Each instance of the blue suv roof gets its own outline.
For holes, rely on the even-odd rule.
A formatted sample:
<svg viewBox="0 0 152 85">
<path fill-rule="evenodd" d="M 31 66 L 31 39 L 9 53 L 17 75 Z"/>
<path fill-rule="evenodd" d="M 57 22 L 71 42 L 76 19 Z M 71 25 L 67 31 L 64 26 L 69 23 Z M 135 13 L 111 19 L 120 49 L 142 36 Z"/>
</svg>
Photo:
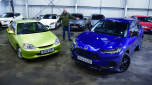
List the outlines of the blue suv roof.
<svg viewBox="0 0 152 85">
<path fill-rule="evenodd" d="M 131 23 L 131 22 L 136 20 L 133 19 L 121 18 L 106 18 L 101 20 L 106 20 L 115 21 L 122 22 Z"/>
</svg>

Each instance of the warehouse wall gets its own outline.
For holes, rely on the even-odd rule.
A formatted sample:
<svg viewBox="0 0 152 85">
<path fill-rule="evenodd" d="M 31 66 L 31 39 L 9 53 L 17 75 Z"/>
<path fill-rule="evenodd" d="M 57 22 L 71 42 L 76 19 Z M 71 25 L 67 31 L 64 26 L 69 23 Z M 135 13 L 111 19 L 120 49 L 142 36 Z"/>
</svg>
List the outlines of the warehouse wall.
<svg viewBox="0 0 152 85">
<path fill-rule="evenodd" d="M 152 0 L 139 0 L 141 1 L 137 0 L 135 0 L 133 1 L 137 3 L 133 3 L 132 1 L 134 0 L 128 0 L 128 11 L 127 15 L 131 16 L 132 15 L 139 15 L 137 14 L 144 15 L 148 15 L 146 14 L 150 15 L 152 16 L 152 14 L 149 13 L 149 14 L 148 13 L 148 10 L 145 10 L 149 8 L 152 9 Z M 150 2 L 149 3 L 149 1 L 150 1 Z M 151 6 L 151 7 L 150 8 L 150 6 Z M 137 9 L 138 9 L 138 10 L 137 11 Z M 151 11 L 152 11 L 152 10 L 151 9 Z"/>
<path fill-rule="evenodd" d="M 101 13 L 105 15 L 107 17 L 124 17 L 125 13 L 124 9 L 125 7 L 125 0 L 77 0 L 78 9 L 78 13 L 82 13 L 86 16 L 89 16 L 94 13 Z M 52 12 L 52 4 L 49 2 L 53 0 L 28 0 L 28 8 L 29 12 L 28 14 L 30 18 L 39 16 L 40 15 L 51 13 L 61 14 L 64 7 L 65 8 L 71 13 L 74 13 L 75 11 L 75 6 L 76 0 L 54 0 L 53 3 L 55 5 Z M 128 8 L 128 12 L 126 14 L 127 16 L 136 15 L 147 15 L 152 16 L 152 0 L 128 0 L 127 4 Z M 20 12 L 22 13 L 25 18 L 26 16 L 25 4 L 26 0 L 14 0 L 15 6 L 15 12 Z M 8 5 L 6 11 L 11 11 L 10 7 Z M 147 9 L 149 8 L 150 10 Z M 6 0 L 8 1 L 10 0 Z M 101 10 L 100 8 L 101 6 Z"/>
<path fill-rule="evenodd" d="M 1 0 L 0 1 L 0 15 L 5 12 L 5 9 L 6 5 L 5 7 L 5 2 Z"/>
</svg>

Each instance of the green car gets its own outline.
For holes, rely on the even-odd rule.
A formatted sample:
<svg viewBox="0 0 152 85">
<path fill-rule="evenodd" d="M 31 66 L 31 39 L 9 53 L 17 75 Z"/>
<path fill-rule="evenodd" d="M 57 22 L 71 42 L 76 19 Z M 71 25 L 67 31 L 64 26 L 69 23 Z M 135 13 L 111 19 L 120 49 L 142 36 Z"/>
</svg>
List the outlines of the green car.
<svg viewBox="0 0 152 85">
<path fill-rule="evenodd" d="M 61 48 L 60 42 L 56 35 L 54 34 L 50 31 L 44 25 L 39 22 L 35 20 L 19 20 L 11 23 L 7 30 L 8 39 L 13 48 L 17 51 L 17 54 L 19 58 L 30 59 L 38 58 L 39 57 L 46 56 L 60 52 L 60 48 Z"/>
</svg>

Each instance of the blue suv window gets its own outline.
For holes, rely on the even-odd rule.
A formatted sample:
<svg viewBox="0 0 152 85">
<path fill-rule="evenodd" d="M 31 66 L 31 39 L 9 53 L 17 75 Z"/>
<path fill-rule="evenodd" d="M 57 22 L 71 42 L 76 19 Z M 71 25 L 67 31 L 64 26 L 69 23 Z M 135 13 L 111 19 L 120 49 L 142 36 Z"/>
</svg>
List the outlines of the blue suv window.
<svg viewBox="0 0 152 85">
<path fill-rule="evenodd" d="M 140 27 L 138 23 L 134 22 L 133 22 L 130 27 L 130 31 L 133 32 L 137 32 L 138 31 Z"/>
<path fill-rule="evenodd" d="M 106 34 L 118 36 L 121 36 L 126 37 L 128 29 L 129 24 L 124 22 L 112 21 L 100 21 L 93 27 L 92 31 L 94 32 Z"/>
</svg>

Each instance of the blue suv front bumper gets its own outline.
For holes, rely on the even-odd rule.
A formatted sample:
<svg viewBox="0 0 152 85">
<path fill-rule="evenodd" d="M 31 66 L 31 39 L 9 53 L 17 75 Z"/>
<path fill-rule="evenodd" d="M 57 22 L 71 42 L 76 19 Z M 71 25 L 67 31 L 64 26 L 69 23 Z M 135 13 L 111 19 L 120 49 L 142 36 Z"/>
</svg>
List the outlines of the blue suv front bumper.
<svg viewBox="0 0 152 85">
<path fill-rule="evenodd" d="M 96 70 L 108 70 L 117 71 L 119 67 L 121 59 L 122 59 L 123 53 L 110 54 L 106 54 L 96 51 L 85 50 L 81 48 L 73 48 L 72 50 L 73 58 L 75 61 L 79 63 L 84 65 L 85 66 L 90 67 L 88 68 L 92 68 Z M 80 57 L 83 59 L 78 58 Z"/>
</svg>

